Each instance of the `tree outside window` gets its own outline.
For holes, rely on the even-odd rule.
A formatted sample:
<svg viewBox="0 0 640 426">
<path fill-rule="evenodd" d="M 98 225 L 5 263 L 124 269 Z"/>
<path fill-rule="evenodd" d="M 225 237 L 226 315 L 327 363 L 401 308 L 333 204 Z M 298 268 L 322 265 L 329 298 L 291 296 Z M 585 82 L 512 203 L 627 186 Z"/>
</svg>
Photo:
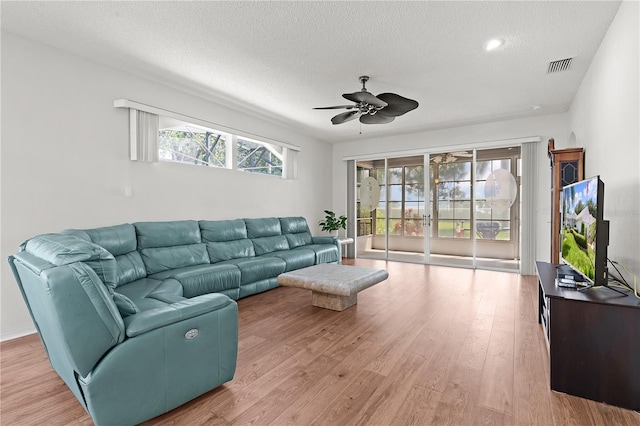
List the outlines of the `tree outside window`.
<svg viewBox="0 0 640 426">
<path fill-rule="evenodd" d="M 159 156 L 162 161 L 168 161 L 215 167 L 225 167 L 226 149 L 226 139 L 224 135 L 212 132 L 194 126 L 185 125 L 172 128 L 159 130 Z"/>
</svg>

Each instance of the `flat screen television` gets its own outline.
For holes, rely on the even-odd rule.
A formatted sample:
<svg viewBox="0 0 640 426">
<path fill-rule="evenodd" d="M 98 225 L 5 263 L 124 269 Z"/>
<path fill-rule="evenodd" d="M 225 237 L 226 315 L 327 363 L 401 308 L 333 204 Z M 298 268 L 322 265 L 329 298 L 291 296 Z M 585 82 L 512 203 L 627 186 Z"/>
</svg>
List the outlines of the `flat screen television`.
<svg viewBox="0 0 640 426">
<path fill-rule="evenodd" d="M 606 286 L 608 282 L 607 261 L 607 252 L 609 241 L 609 222 L 603 220 L 604 200 L 604 184 L 598 175 L 563 187 L 561 195 L 561 262 L 569 266 L 576 274 L 574 280 L 580 282 L 586 281 L 588 286 Z"/>
</svg>

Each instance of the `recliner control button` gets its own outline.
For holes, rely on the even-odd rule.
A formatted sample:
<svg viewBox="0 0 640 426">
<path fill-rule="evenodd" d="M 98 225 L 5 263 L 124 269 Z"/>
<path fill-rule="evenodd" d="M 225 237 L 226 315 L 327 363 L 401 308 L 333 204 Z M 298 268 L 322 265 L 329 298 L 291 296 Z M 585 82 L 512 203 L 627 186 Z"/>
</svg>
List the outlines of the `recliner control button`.
<svg viewBox="0 0 640 426">
<path fill-rule="evenodd" d="M 185 337 L 187 340 L 191 340 L 197 337 L 199 333 L 198 329 L 191 329 L 185 333 Z"/>
</svg>

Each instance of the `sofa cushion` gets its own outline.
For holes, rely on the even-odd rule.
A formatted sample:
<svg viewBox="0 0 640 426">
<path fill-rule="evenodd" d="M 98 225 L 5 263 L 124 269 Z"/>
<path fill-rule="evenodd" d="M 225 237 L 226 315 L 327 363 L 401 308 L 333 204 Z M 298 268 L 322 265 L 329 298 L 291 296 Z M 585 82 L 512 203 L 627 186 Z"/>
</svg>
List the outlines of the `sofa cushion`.
<svg viewBox="0 0 640 426">
<path fill-rule="evenodd" d="M 213 263 L 235 259 L 240 258 L 247 258 L 255 256 L 255 250 L 252 241 L 248 239 L 231 241 L 221 242 L 207 242 L 206 244 L 208 253 L 211 263 Z"/>
<path fill-rule="evenodd" d="M 137 241 L 136 232 L 134 226 L 130 224 L 123 224 L 114 226 L 83 230 L 73 229 L 63 230 L 62 234 L 75 236 L 98 245 L 110 252 L 115 258 L 117 267 L 116 276 L 116 286 L 122 285 L 147 276 L 145 266 L 139 254 L 136 250 L 137 246 Z"/>
<path fill-rule="evenodd" d="M 241 218 L 236 220 L 212 221 L 201 220 L 199 223 L 203 242 L 225 242 L 246 239 L 247 237 L 247 231 L 245 223 Z"/>
<path fill-rule="evenodd" d="M 117 292 L 126 296 L 133 300 L 144 298 L 151 297 L 158 293 L 169 293 L 178 296 L 183 296 L 183 290 L 181 284 L 177 281 L 173 279 L 164 279 L 144 278 L 124 285 L 117 289 Z"/>
<path fill-rule="evenodd" d="M 123 319 L 124 318 L 137 313 L 140 311 L 136 305 L 131 299 L 124 295 L 116 292 L 115 291 L 112 295 L 114 301 Z"/>
<path fill-rule="evenodd" d="M 286 270 L 286 264 L 284 260 L 276 257 L 262 257 L 260 258 L 251 258 L 228 260 L 218 264 L 231 264 L 236 266 L 240 269 L 241 275 L 241 285 L 243 285 L 259 281 L 270 278 L 275 278 Z"/>
<path fill-rule="evenodd" d="M 270 278 L 258 281 L 257 281 L 244 285 L 240 286 L 240 298 L 242 298 L 259 293 L 278 287 L 277 278 Z"/>
<path fill-rule="evenodd" d="M 134 226 L 130 224 L 124 224 L 120 225 L 83 230 L 69 229 L 61 233 L 74 235 L 92 242 L 102 247 L 108 251 L 114 256 L 126 254 L 136 250 L 137 246 L 137 241 L 136 232 Z"/>
<path fill-rule="evenodd" d="M 287 250 L 289 249 L 288 241 L 284 235 L 278 235 L 269 237 L 253 238 L 252 241 L 256 256 L 260 256 L 268 253 Z"/>
<path fill-rule="evenodd" d="M 151 278 L 161 280 L 172 278 L 180 282 L 183 289 L 183 296 L 189 298 L 208 293 L 222 293 L 237 299 L 241 280 L 241 272 L 235 265 L 215 264 L 206 264 L 173 269 L 169 270 L 149 276 Z"/>
<path fill-rule="evenodd" d="M 339 261 L 339 254 L 338 249 L 335 245 L 331 244 L 313 244 L 304 246 L 305 249 L 313 250 L 316 255 L 315 264 L 328 263 L 335 263 Z"/>
<path fill-rule="evenodd" d="M 178 246 L 202 243 L 201 238 L 200 229 L 197 221 L 189 220 L 184 221 L 156 222 L 139 222 L 133 224 L 136 230 L 138 246 L 139 249 Z"/>
<path fill-rule="evenodd" d="M 94 271 L 104 284 L 111 288 L 115 288 L 117 283 L 116 272 L 116 263 L 114 257 L 107 251 L 98 245 L 72 235 L 56 234 L 45 234 L 35 237 L 27 241 L 20 246 L 22 250 L 56 266 L 66 265 L 78 262 L 84 262 Z"/>
<path fill-rule="evenodd" d="M 200 317 L 204 314 L 219 312 L 221 308 L 231 305 L 236 305 L 229 298 L 219 294 L 208 294 L 200 297 L 165 305 L 162 309 L 158 309 L 135 317 L 129 318 L 125 321 L 127 337 L 134 337 L 173 324 L 184 324 L 185 321 L 195 317 Z M 221 335 L 215 345 L 206 344 L 202 346 L 198 345 L 191 348 L 190 352 L 200 352 L 209 355 L 211 350 L 217 353 L 222 352 L 217 346 L 224 343 L 235 342 L 233 338 L 237 332 L 232 332 L 225 340 Z M 211 318 L 201 318 L 194 322 L 189 321 L 190 326 L 200 322 L 203 326 L 212 325 L 212 329 L 203 328 L 203 331 L 211 335 L 217 335 L 215 328 L 221 327 L 216 321 L 211 321 Z M 167 355 L 178 364 L 184 361 L 184 357 L 175 357 L 170 350 Z M 204 357 L 208 361 L 201 366 L 210 368 L 211 362 L 211 357 Z M 178 335 L 182 335 L 185 325 L 178 326 Z M 163 341 L 170 341 L 172 334 L 168 331 L 169 336 L 164 337 Z M 173 341 L 174 345 L 179 346 L 179 341 Z M 181 365 L 182 370 L 188 365 Z M 165 375 L 160 376 L 165 380 Z M 193 381 L 187 382 L 192 385 Z M 237 307 L 235 311 L 237 317 Z"/>
<path fill-rule="evenodd" d="M 282 235 L 281 229 L 280 222 L 278 218 L 262 218 L 258 219 L 243 219 L 246 225 L 248 238 L 254 239 L 255 238 Z"/>
<path fill-rule="evenodd" d="M 279 219 L 281 226 L 281 231 L 283 234 L 308 233 L 310 232 L 306 219 L 303 217 L 284 217 Z"/>
<path fill-rule="evenodd" d="M 144 278 L 127 284 L 120 286 L 114 294 L 119 294 L 128 298 L 138 309 L 138 311 L 144 311 L 164 306 L 185 299 L 182 286 L 177 280 L 173 279 L 160 280 L 149 278 Z"/>
<path fill-rule="evenodd" d="M 289 246 L 291 249 L 302 246 L 308 245 L 312 243 L 312 237 L 305 218 L 301 217 L 286 217 L 280 219 L 282 233 L 286 236 Z"/>
<path fill-rule="evenodd" d="M 209 264 L 209 259 L 205 243 L 169 247 L 149 248 L 142 249 L 140 253 L 149 276 L 160 272 L 196 265 Z"/>
<path fill-rule="evenodd" d="M 287 237 L 288 244 L 291 249 L 302 246 L 308 245 L 312 243 L 312 237 L 310 233 L 306 232 L 290 234 L 285 234 L 286 239 Z"/>
<path fill-rule="evenodd" d="M 147 273 L 145 265 L 139 252 L 133 250 L 132 252 L 114 257 L 117 265 L 117 287 L 134 281 L 146 277 Z"/>
<path fill-rule="evenodd" d="M 266 254 L 264 257 L 278 257 L 286 262 L 286 267 L 285 272 L 294 270 L 314 265 L 316 258 L 315 251 L 304 248 L 297 248 L 286 251 L 280 251 Z"/>
</svg>

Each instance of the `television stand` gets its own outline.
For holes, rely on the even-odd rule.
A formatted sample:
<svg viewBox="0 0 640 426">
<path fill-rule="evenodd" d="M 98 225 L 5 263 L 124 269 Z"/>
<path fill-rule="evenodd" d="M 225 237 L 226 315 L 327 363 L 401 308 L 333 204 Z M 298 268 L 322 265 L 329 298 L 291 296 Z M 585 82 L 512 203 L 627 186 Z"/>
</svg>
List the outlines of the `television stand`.
<svg viewBox="0 0 640 426">
<path fill-rule="evenodd" d="M 628 293 L 610 286 L 602 286 L 598 288 L 607 288 L 620 294 L 623 296 L 627 296 L 630 294 Z M 587 286 L 578 288 L 577 290 L 580 291 L 585 291 L 593 288 L 597 286 L 594 285 L 592 284 Z"/>
<path fill-rule="evenodd" d="M 556 265 L 544 262 L 536 262 L 539 283 L 538 322 L 543 325 L 550 361 L 550 386 L 553 390 L 636 411 L 640 411 L 640 299 L 633 297 L 621 297 L 603 289 L 593 288 L 587 292 L 555 286 Z"/>
</svg>

